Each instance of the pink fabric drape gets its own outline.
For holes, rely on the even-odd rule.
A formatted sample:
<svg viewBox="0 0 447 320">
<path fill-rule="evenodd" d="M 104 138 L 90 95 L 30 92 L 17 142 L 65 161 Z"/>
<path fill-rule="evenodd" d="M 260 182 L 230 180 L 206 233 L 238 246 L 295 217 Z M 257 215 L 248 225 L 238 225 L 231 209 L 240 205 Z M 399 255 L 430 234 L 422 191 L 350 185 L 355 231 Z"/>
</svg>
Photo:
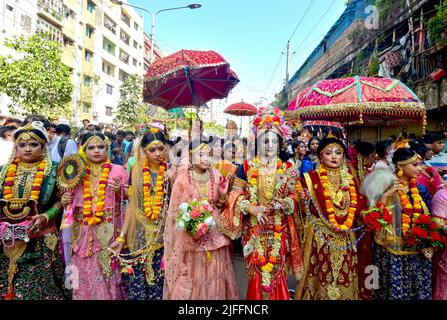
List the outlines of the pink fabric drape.
<svg viewBox="0 0 447 320">
<path fill-rule="evenodd" d="M 443 249 L 435 253 L 433 260 L 433 300 L 447 300 L 447 249 Z M 440 189 L 435 195 L 432 200 L 432 205 L 431 207 L 433 216 L 440 218 L 447 221 L 447 190 L 445 187 Z"/>
<path fill-rule="evenodd" d="M 214 227 L 210 233 L 204 241 L 194 241 L 186 232 L 177 230 L 176 221 L 180 204 L 191 202 L 196 194 L 195 185 L 191 185 L 188 178 L 188 171 L 183 170 L 176 179 L 173 188 L 167 217 L 164 237 L 165 247 L 165 273 L 164 300 L 233 300 L 238 299 L 234 273 L 229 250 L 230 240 Z M 213 192 L 209 191 L 208 200 L 211 203 L 218 200 L 217 182 L 221 177 L 218 171 L 214 170 L 215 183 Z M 216 220 L 220 212 L 215 210 L 213 214 Z M 211 261 L 207 258 L 211 255 Z"/>
</svg>

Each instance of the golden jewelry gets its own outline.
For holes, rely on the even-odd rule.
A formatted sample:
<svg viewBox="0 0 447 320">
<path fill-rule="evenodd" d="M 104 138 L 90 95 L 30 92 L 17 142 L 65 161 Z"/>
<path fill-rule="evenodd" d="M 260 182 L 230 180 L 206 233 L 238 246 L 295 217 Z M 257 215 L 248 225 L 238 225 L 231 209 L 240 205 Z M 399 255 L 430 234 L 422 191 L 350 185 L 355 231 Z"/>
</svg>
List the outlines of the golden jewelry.
<svg viewBox="0 0 447 320">
<path fill-rule="evenodd" d="M 206 151 L 211 151 L 211 148 L 205 143 L 201 143 L 199 146 L 191 150 L 192 153 L 194 153 L 198 151 L 202 151 L 201 150 L 206 148 L 208 150 Z"/>
<path fill-rule="evenodd" d="M 341 151 L 344 151 L 342 146 L 340 144 L 336 143 L 332 143 L 328 145 L 320 152 L 320 155 L 326 151 L 328 149 L 332 147 L 339 147 L 337 148 L 341 149 Z"/>
<path fill-rule="evenodd" d="M 84 149 L 90 142 L 103 143 L 105 143 L 108 147 L 111 144 L 109 139 L 106 136 L 104 140 L 99 136 L 95 135 L 94 135 L 87 139 L 87 140 L 83 145 Z"/>
<path fill-rule="evenodd" d="M 410 164 L 421 161 L 421 157 L 417 154 L 415 154 L 412 158 L 405 160 L 396 162 L 396 163 L 398 166 L 402 166 L 405 165 Z"/>
<path fill-rule="evenodd" d="M 399 170 L 397 174 L 397 175 L 400 179 L 402 177 L 404 173 L 403 174 L 403 169 L 401 168 L 399 168 Z"/>
<path fill-rule="evenodd" d="M 148 151 L 149 148 L 155 147 L 155 148 L 160 146 L 164 146 L 163 142 L 162 142 L 159 140 L 155 140 L 153 141 L 146 146 L 146 148 L 144 148 L 144 151 Z"/>
<path fill-rule="evenodd" d="M 192 173 L 192 178 L 194 181 L 201 182 L 205 182 L 209 181 L 210 177 L 210 172 L 208 170 L 204 173 L 203 174 L 197 173 L 197 172 L 193 170 Z"/>
<path fill-rule="evenodd" d="M 32 139 L 32 138 L 39 142 L 41 144 L 46 144 L 46 141 L 33 132 L 27 131 L 25 131 L 17 137 L 16 142 L 21 141 L 19 140 L 28 141 Z"/>
</svg>

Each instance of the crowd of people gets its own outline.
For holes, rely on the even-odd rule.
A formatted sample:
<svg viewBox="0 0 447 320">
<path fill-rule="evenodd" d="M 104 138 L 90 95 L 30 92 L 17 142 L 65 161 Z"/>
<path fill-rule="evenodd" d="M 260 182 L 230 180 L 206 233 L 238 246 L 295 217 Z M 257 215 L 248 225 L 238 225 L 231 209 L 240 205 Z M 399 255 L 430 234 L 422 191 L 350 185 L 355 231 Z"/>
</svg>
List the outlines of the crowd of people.
<svg viewBox="0 0 447 320">
<path fill-rule="evenodd" d="M 161 123 L 141 124 L 133 132 L 99 127 L 84 120 L 82 129 L 53 123 L 41 115 L 30 115 L 25 120 L 6 119 L 0 127 L 0 240 L 0 299 L 13 300 L 241 300 L 447 300 L 446 220 L 447 216 L 447 159 L 444 132 L 429 132 L 420 137 L 404 133 L 373 144 L 365 141 L 350 142 L 333 136 L 315 137 L 291 131 L 281 111 L 275 108 L 261 108 L 255 118 L 248 138 L 239 138 L 236 123 L 229 120 L 225 137 L 204 134 L 201 120 L 191 123 L 190 129 L 173 134 Z M 239 297 L 233 262 L 235 251 L 244 255 L 248 284 L 245 296 Z M 77 167 L 83 169 L 72 189 L 64 187 L 59 183 L 61 174 L 74 179 Z M 297 284 L 292 292 L 288 286 L 288 277 L 294 277 Z M 187 228 L 191 221 L 198 221 L 192 229 Z"/>
</svg>

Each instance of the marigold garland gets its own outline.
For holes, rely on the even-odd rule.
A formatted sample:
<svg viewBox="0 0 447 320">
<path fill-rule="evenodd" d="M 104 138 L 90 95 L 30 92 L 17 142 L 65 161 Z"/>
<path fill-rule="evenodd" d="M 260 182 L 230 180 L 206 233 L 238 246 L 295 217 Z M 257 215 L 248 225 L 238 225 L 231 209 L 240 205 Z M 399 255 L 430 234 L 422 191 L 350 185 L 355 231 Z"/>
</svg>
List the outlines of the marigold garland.
<svg viewBox="0 0 447 320">
<path fill-rule="evenodd" d="M 87 167 L 85 175 L 83 181 L 83 192 L 84 206 L 83 211 L 84 221 L 91 225 L 95 225 L 100 223 L 103 219 L 105 211 L 105 202 L 107 181 L 112 167 L 109 160 L 102 165 L 102 172 L 98 184 L 98 190 L 97 197 L 95 200 L 95 211 L 94 215 L 92 206 L 93 202 L 93 197 L 91 193 L 91 171 L 90 166 Z"/>
<path fill-rule="evenodd" d="M 341 224 L 338 223 L 335 216 L 335 212 L 333 206 L 332 201 L 329 190 L 328 173 L 324 166 L 320 164 L 318 171 L 323 188 L 324 189 L 323 194 L 325 199 L 325 203 L 326 209 L 330 223 L 337 229 L 344 231 L 346 231 L 352 228 L 355 217 L 358 198 L 357 197 L 357 192 L 355 186 L 354 178 L 351 175 L 349 182 L 350 206 L 348 210 L 348 215 L 345 221 Z"/>
<path fill-rule="evenodd" d="M 162 206 L 162 202 L 164 194 L 163 189 L 163 183 L 164 175 L 166 171 L 166 166 L 161 164 L 158 170 L 156 184 L 154 190 L 154 196 L 151 195 L 151 178 L 149 166 L 149 161 L 146 157 L 143 167 L 143 202 L 144 212 L 147 218 L 153 220 L 157 220 L 160 214 Z"/>
<path fill-rule="evenodd" d="M 258 242 L 257 255 L 258 253 L 257 263 L 261 270 L 261 284 L 263 292 L 272 292 L 272 288 L 271 283 L 275 269 L 275 265 L 279 265 L 282 261 L 278 259 L 280 252 L 282 237 L 283 237 L 281 215 L 279 214 L 275 214 L 275 225 L 273 234 L 270 239 L 267 240 L 266 243 L 272 243 L 268 258 L 265 255 L 265 251 L 259 240 Z M 259 174 L 260 160 L 257 156 L 254 161 L 254 166 L 248 171 L 248 180 L 250 183 L 250 193 L 253 205 L 258 205 L 258 182 Z M 283 163 L 282 161 L 278 159 L 275 173 L 279 175 L 284 174 Z M 277 184 L 275 184 L 275 193 L 277 190 Z"/>
<path fill-rule="evenodd" d="M 11 164 L 8 169 L 5 180 L 4 197 L 7 200 L 11 200 L 14 196 L 12 188 L 13 188 L 15 179 L 16 179 L 17 168 L 20 162 L 17 157 Z M 39 163 L 35 178 L 32 184 L 31 191 L 30 199 L 38 201 L 40 195 L 41 189 L 42 184 L 44 179 L 44 173 L 46 166 L 46 160 L 44 159 Z"/>
<path fill-rule="evenodd" d="M 409 184 L 410 193 L 413 200 L 413 204 L 411 204 L 409 197 L 405 193 L 400 190 L 398 192 L 400 199 L 402 207 L 402 235 L 405 237 L 410 229 L 412 222 L 415 223 L 423 212 L 422 198 L 420 195 L 417 185 L 416 179 L 412 179 Z"/>
</svg>

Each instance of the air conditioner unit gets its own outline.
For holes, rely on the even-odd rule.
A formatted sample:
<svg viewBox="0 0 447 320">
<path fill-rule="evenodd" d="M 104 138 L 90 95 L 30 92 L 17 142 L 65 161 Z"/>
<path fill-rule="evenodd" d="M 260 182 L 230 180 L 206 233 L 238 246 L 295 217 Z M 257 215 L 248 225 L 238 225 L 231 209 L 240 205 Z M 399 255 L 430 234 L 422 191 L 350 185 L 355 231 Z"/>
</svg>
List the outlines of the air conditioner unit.
<svg viewBox="0 0 447 320">
<path fill-rule="evenodd" d="M 98 117 L 99 116 L 99 112 L 94 111 L 93 114 L 94 117 Z"/>
</svg>

